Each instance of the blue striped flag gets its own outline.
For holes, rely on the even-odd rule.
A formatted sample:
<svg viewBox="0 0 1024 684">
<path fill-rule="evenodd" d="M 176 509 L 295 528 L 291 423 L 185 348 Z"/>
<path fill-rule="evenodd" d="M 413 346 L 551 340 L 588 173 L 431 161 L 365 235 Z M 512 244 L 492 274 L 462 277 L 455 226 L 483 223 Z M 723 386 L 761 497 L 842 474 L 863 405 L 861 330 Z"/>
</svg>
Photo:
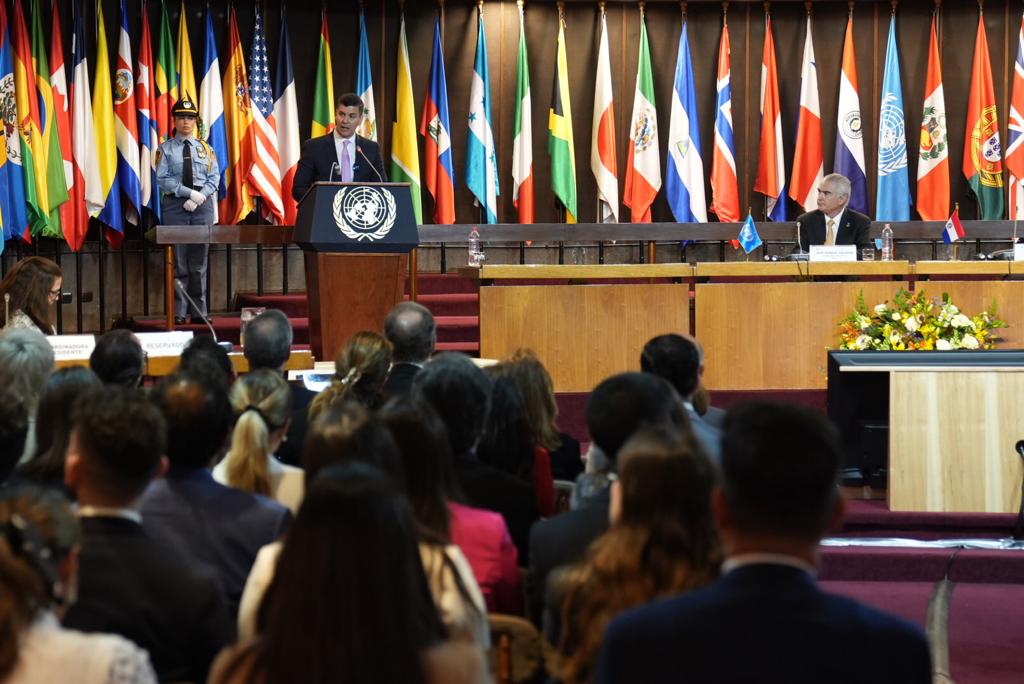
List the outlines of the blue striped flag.
<svg viewBox="0 0 1024 684">
<path fill-rule="evenodd" d="M 699 125 L 692 66 L 687 33 L 687 25 L 684 21 L 679 42 L 671 106 L 671 113 L 668 143 L 668 170 L 666 182 L 666 195 L 676 221 L 682 223 L 707 222 L 703 165 L 700 141 Z"/>
<path fill-rule="evenodd" d="M 883 77 L 879 118 L 878 157 L 878 178 L 875 219 L 879 221 L 908 221 L 910 217 L 910 196 L 905 123 L 901 81 L 895 33 L 895 16 L 890 18 L 890 26 Z"/>
<path fill-rule="evenodd" d="M 199 99 L 200 116 L 205 127 L 206 140 L 214 152 L 221 169 L 225 167 L 228 157 L 225 124 L 221 74 L 212 17 L 212 9 L 208 6 L 206 10 L 204 37 L 204 46 Z M 225 173 L 221 173 L 217 195 L 217 199 L 224 199 L 226 195 Z"/>
<path fill-rule="evenodd" d="M 485 208 L 485 223 L 496 223 L 497 199 L 499 192 L 496 153 L 491 123 L 490 88 L 482 5 L 478 13 L 478 35 L 468 117 L 469 133 L 467 140 L 466 183 L 476 198 L 475 203 Z"/>
</svg>

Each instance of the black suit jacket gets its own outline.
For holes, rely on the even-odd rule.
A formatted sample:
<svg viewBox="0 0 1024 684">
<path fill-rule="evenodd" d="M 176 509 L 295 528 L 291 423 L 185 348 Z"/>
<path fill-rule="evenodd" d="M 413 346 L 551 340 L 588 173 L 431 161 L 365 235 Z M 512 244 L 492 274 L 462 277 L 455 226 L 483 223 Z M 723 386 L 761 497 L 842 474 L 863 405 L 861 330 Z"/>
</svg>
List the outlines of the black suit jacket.
<svg viewBox="0 0 1024 684">
<path fill-rule="evenodd" d="M 67 627 L 84 631 L 114 633 L 125 637 L 147 651 L 160 681 L 204 682 L 213 658 L 234 639 L 234 625 L 229 617 L 223 592 L 216 576 L 199 570 L 166 546 L 148 536 L 141 525 L 118 517 L 86 517 L 81 520 L 82 534 L 78 597 L 63 620 Z"/>
<path fill-rule="evenodd" d="M 675 682 L 728 684 L 754 682 L 761 684 L 928 684 L 933 680 L 928 644 L 919 627 L 856 601 L 821 591 L 812 576 L 797 568 L 783 565 L 761 564 L 738 567 L 703 589 L 634 609 L 613 620 L 607 629 L 597 663 L 595 684 L 626 682 L 633 684 Z"/>
<path fill-rule="evenodd" d="M 387 378 L 383 386 L 382 392 L 386 398 L 405 396 L 409 393 L 414 378 L 421 368 L 420 366 L 412 363 L 401 362 L 393 365 Z"/>
<path fill-rule="evenodd" d="M 289 382 L 292 397 L 290 426 L 285 439 L 278 448 L 276 456 L 281 462 L 298 467 L 303 467 L 304 446 L 308 430 L 308 408 L 317 393 L 308 389 L 300 382 Z"/>
<path fill-rule="evenodd" d="M 871 220 L 868 216 L 852 210 L 848 206 L 842 215 L 842 224 L 837 228 L 836 245 L 845 245 L 852 244 L 856 245 L 859 259 L 861 248 L 874 248 L 874 242 L 869 236 Z M 812 245 L 824 245 L 826 233 L 826 223 L 824 213 L 818 209 L 801 215 L 797 219 L 800 225 L 800 245 L 805 251 Z"/>
<path fill-rule="evenodd" d="M 304 143 L 296 171 L 292 192 L 294 199 L 300 202 L 312 184 L 319 181 L 341 181 L 340 172 L 336 167 L 332 175 L 332 165 L 339 164 L 333 133 L 309 139 Z M 383 182 L 388 180 L 378 144 L 366 138 L 356 135 L 356 150 L 353 162 L 353 182 Z"/>
</svg>

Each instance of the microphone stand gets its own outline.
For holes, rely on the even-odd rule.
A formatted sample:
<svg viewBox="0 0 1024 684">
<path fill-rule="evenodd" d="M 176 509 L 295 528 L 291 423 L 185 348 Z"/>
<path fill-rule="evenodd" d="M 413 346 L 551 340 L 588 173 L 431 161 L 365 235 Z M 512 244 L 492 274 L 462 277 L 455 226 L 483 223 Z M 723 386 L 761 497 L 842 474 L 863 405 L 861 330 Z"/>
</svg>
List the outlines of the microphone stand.
<svg viewBox="0 0 1024 684">
<path fill-rule="evenodd" d="M 195 301 L 191 297 L 186 290 L 180 280 L 176 278 L 174 281 L 174 287 L 187 301 L 192 307 L 195 312 L 199 314 L 200 318 L 204 322 L 215 342 L 227 352 L 230 353 L 233 349 L 233 344 L 229 341 L 222 342 L 218 340 L 215 330 L 206 314 L 202 313 Z"/>
<path fill-rule="evenodd" d="M 374 172 L 377 177 L 379 182 L 383 183 L 384 181 L 382 176 L 375 166 L 368 158 L 363 151 L 361 145 L 356 145 L 356 151 L 367 163 Z"/>
</svg>

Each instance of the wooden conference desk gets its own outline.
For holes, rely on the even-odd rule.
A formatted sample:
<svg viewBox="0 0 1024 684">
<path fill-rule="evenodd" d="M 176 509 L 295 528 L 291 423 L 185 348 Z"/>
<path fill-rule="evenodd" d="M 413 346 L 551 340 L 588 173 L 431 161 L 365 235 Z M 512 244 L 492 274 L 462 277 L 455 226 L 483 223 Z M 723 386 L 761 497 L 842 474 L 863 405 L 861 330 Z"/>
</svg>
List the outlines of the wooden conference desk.
<svg viewBox="0 0 1024 684">
<path fill-rule="evenodd" d="M 147 358 L 145 375 L 155 377 L 168 375 L 174 372 L 178 367 L 180 360 L 180 356 L 156 356 Z M 308 370 L 314 368 L 314 360 L 310 350 L 294 350 L 286 362 L 284 370 Z M 249 364 L 241 351 L 227 354 L 237 374 L 249 372 Z M 89 358 L 57 361 L 55 365 L 59 368 L 73 366 L 89 366 Z"/>
<path fill-rule="evenodd" d="M 480 281 L 480 356 L 501 359 L 519 347 L 534 348 L 553 376 L 556 392 L 587 392 L 610 374 L 639 369 L 639 354 L 645 342 L 655 335 L 671 332 L 695 334 L 706 350 L 705 385 L 718 390 L 815 390 L 826 388 L 826 349 L 838 345 L 838 321 L 853 309 L 861 291 L 868 307 L 892 298 L 898 289 L 923 288 L 932 297 L 948 292 L 961 308 L 974 313 L 998 301 L 1000 316 L 1012 326 L 1003 332 L 1003 348 L 1024 347 L 1024 281 L 994 280 L 962 280 L 966 278 L 996 278 L 1024 274 L 1024 265 L 1013 262 L 905 262 L 808 263 L 751 261 L 686 264 L 599 265 L 486 265 L 479 269 L 460 269 L 460 274 Z M 866 277 L 872 280 L 836 282 L 811 278 Z M 560 281 L 552 284 L 528 281 Z"/>
</svg>

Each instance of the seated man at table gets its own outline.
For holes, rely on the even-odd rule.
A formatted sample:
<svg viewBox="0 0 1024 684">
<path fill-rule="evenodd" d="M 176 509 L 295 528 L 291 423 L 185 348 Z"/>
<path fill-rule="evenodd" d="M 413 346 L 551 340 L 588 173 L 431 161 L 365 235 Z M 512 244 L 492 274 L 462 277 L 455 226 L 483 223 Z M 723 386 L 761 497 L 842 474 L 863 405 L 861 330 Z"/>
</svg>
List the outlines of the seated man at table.
<svg viewBox="0 0 1024 684">
<path fill-rule="evenodd" d="M 856 245 L 858 257 L 861 249 L 874 247 L 874 243 L 869 236 L 871 219 L 867 216 L 851 209 L 847 206 L 850 198 L 851 186 L 849 179 L 837 172 L 824 177 L 818 188 L 817 203 L 818 209 L 803 214 L 797 218 L 799 229 L 799 249 L 807 250 L 811 245 Z"/>
</svg>

